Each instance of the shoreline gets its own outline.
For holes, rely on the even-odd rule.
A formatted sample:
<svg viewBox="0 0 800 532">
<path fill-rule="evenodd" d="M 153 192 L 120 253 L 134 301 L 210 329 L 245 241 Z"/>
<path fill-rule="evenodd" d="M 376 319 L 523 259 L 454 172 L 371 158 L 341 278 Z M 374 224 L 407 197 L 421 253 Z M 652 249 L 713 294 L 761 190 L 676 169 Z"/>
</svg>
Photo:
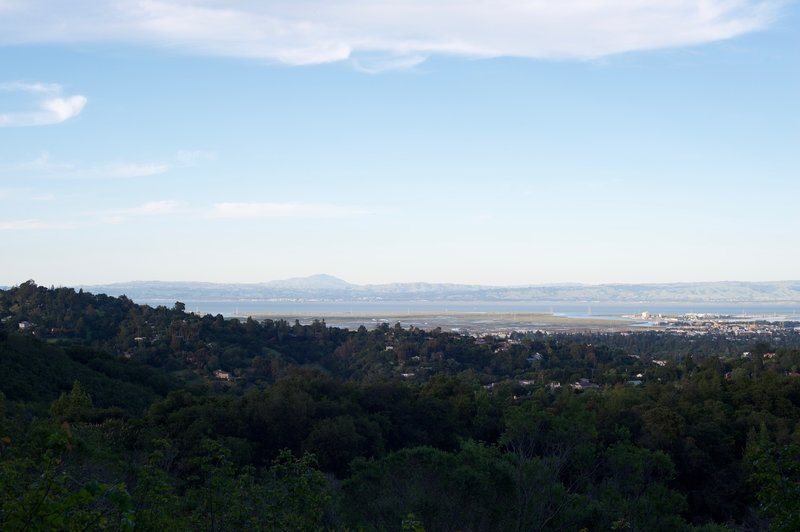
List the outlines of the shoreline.
<svg viewBox="0 0 800 532">
<path fill-rule="evenodd" d="M 520 332 L 542 330 L 562 332 L 576 330 L 629 330 L 646 326 L 645 322 L 616 317 L 590 318 L 563 316 L 547 313 L 515 313 L 467 312 L 448 311 L 440 312 L 313 312 L 309 311 L 292 313 L 270 312 L 249 313 L 254 320 L 272 319 L 297 320 L 306 325 L 314 320 L 325 321 L 327 326 L 340 327 L 352 329 L 360 327 L 375 328 L 383 324 L 393 326 L 398 323 L 405 328 L 412 326 L 422 329 L 430 330 L 438 328 L 455 332 L 486 334 L 494 332 L 501 333 Z"/>
</svg>

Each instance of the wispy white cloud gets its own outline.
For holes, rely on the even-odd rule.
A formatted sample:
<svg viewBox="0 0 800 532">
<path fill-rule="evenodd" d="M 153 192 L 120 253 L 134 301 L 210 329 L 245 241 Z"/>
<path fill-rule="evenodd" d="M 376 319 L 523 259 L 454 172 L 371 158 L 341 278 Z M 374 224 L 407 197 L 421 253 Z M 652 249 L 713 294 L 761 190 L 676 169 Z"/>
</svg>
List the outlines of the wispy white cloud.
<svg viewBox="0 0 800 532">
<path fill-rule="evenodd" d="M 535 58 L 578 59 L 595 58 L 623 52 L 700 44 L 731 38 L 767 27 L 779 12 L 781 0 L 560 0 L 556 1 L 484 0 L 410 0 L 382 2 L 371 0 L 294 0 L 290 2 L 253 2 L 249 0 L 120 0 L 111 3 L 92 0 L 77 0 L 57 9 L 49 0 L 6 0 L 6 12 L 0 21 L 0 44 L 116 41 L 180 48 L 193 53 L 266 59 L 291 64 L 312 64 L 352 59 L 355 67 L 367 71 L 414 66 L 431 54 L 489 57 L 508 56 Z"/>
<path fill-rule="evenodd" d="M 48 152 L 43 152 L 33 160 L 12 164 L 0 165 L 0 177 L 5 176 L 59 179 L 127 179 L 152 176 L 166 173 L 170 168 L 170 164 L 163 162 L 139 163 L 128 162 L 121 163 L 85 164 L 53 160 Z"/>
<path fill-rule="evenodd" d="M 101 211 L 89 211 L 67 214 L 63 220 L 43 220 L 39 218 L 34 218 L 0 221 L 0 231 L 62 230 L 66 230 L 96 226 L 102 224 L 113 224 L 126 222 L 132 219 L 147 217 L 167 216 L 179 213 L 181 204 L 174 200 L 160 200 L 148 202 L 132 207 L 108 209 Z M 32 198 L 38 201 L 47 201 L 53 198 L 49 196 Z"/>
<path fill-rule="evenodd" d="M 55 200 L 56 196 L 55 195 L 51 193 L 46 193 L 48 194 L 41 194 L 32 196 L 31 199 L 35 201 L 44 202 L 49 202 Z"/>
<path fill-rule="evenodd" d="M 64 98 L 59 97 L 46 100 L 41 103 L 41 107 L 46 111 L 41 117 L 34 121 L 34 125 L 40 124 L 59 123 L 76 116 L 82 111 L 87 101 L 87 97 L 80 95 L 77 95 Z"/>
<path fill-rule="evenodd" d="M 173 200 L 161 200 L 148 202 L 139 206 L 118 211 L 125 214 L 143 216 L 162 215 L 175 213 L 179 205 L 177 201 Z"/>
<path fill-rule="evenodd" d="M 59 93 L 62 89 L 60 85 L 56 84 L 50 84 L 35 82 L 37 83 L 30 83 L 15 81 L 17 82 L 6 82 L 0 83 L 0 91 L 7 92 L 24 92 L 37 94 L 46 93 Z"/>
<path fill-rule="evenodd" d="M 12 82 L 0 83 L 0 92 L 20 92 L 29 94 L 36 97 L 31 109 L 20 111 L 0 112 L 0 127 L 13 127 L 36 126 L 58 124 L 77 116 L 83 109 L 88 101 L 86 97 L 82 95 L 63 96 L 61 85 L 55 84 Z"/>
<path fill-rule="evenodd" d="M 0 231 L 66 230 L 91 227 L 110 224 L 120 224 L 140 219 L 184 215 L 203 216 L 202 211 L 175 200 L 157 200 L 130 207 L 113 208 L 101 210 L 78 212 L 67 215 L 64 220 L 45 220 L 38 218 L 32 218 L 0 221 Z M 368 214 L 369 211 L 336 205 L 303 203 L 217 203 L 212 206 L 210 217 L 217 219 L 254 219 L 317 218 L 332 219 Z"/>
<path fill-rule="evenodd" d="M 0 231 L 40 230 L 67 230 L 77 228 L 79 224 L 72 222 L 49 222 L 38 219 L 24 219 L 22 220 L 0 221 Z"/>
<path fill-rule="evenodd" d="M 174 200 L 160 200 L 148 202 L 138 206 L 127 208 L 112 209 L 102 213 L 100 219 L 105 223 L 119 223 L 127 221 L 131 218 L 168 215 L 177 213 L 179 209 L 179 203 Z"/>
<path fill-rule="evenodd" d="M 210 151 L 196 150 L 179 150 L 176 154 L 176 160 L 181 164 L 191 166 L 203 161 L 211 161 L 216 160 L 216 153 Z"/>
<path fill-rule="evenodd" d="M 45 150 L 32 160 L 8 164 L 0 164 L 0 177 L 8 176 L 59 179 L 127 179 L 153 176 L 164 174 L 177 165 L 190 166 L 195 166 L 201 162 L 216 160 L 215 152 L 196 150 L 181 150 L 176 152 L 174 162 L 123 162 L 84 164 L 85 163 L 55 160 Z"/>
<path fill-rule="evenodd" d="M 106 166 L 95 167 L 86 173 L 87 177 L 106 178 L 122 179 L 140 177 L 144 177 L 162 174 L 169 170 L 169 165 L 165 163 L 147 163 L 143 164 L 135 163 L 126 163 L 124 164 L 114 164 Z"/>
<path fill-rule="evenodd" d="M 213 205 L 210 216 L 214 218 L 235 219 L 290 218 L 337 218 L 368 214 L 366 210 L 337 205 L 288 202 L 284 203 L 270 202 L 226 202 Z"/>
<path fill-rule="evenodd" d="M 4 189 L 0 189 L 0 199 L 8 199 L 12 198 L 16 201 L 25 201 L 27 200 L 39 202 L 50 202 L 57 199 L 56 194 L 49 192 L 43 192 L 39 189 L 33 188 L 8 188 Z"/>
<path fill-rule="evenodd" d="M 0 221 L 0 230 L 6 231 L 13 230 L 17 230 L 34 229 L 38 227 L 41 222 L 35 219 L 28 219 L 26 220 Z"/>
</svg>

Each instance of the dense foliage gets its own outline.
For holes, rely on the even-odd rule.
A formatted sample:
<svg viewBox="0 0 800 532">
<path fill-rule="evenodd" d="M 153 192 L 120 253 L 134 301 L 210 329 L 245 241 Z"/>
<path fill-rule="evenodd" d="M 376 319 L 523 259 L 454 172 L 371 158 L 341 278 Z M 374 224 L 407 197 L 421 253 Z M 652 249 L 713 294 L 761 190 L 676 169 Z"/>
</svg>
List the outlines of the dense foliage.
<svg viewBox="0 0 800 532">
<path fill-rule="evenodd" d="M 481 338 L 389 326 L 353 331 L 281 321 L 242 321 L 188 314 L 179 302 L 172 308 L 139 306 L 128 300 L 28 284 L 0 293 L 0 529 L 254 530 L 626 530 L 753 529 L 796 530 L 800 525 L 800 342 L 793 328 L 769 337 L 728 338 L 712 335 L 689 337 L 665 333 L 553 335 L 534 334 Z"/>
</svg>

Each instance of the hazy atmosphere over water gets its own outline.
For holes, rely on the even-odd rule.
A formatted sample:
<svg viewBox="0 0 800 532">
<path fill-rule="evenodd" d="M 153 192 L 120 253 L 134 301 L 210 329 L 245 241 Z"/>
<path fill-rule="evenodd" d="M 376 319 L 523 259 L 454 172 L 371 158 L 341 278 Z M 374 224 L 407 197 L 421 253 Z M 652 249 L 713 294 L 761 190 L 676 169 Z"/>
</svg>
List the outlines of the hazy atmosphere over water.
<svg viewBox="0 0 800 532">
<path fill-rule="evenodd" d="M 611 0 L 546 4 L 407 1 L 378 6 L 361 2 L 71 2 L 0 0 L 0 285 L 14 285 L 31 278 L 44 285 L 96 284 L 141 279 L 255 282 L 327 272 L 357 283 L 424 281 L 502 285 L 568 282 L 641 282 L 797 279 L 800 260 L 798 199 L 800 167 L 800 9 L 797 2 L 724 1 L 631 3 Z"/>
</svg>

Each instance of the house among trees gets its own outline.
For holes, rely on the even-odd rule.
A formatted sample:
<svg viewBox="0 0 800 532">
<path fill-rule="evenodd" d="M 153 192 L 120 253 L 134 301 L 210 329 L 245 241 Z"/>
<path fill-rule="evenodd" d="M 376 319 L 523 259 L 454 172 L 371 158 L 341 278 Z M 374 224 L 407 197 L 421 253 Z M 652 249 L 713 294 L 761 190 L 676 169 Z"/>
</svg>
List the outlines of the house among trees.
<svg viewBox="0 0 800 532">
<path fill-rule="evenodd" d="M 532 355 L 527 358 L 527 362 L 530 363 L 541 362 L 544 358 L 542 354 L 538 352 L 537 352 L 533 355 Z"/>
<path fill-rule="evenodd" d="M 218 369 L 213 372 L 214 377 L 221 380 L 231 380 L 231 374 L 228 372 Z"/>
<path fill-rule="evenodd" d="M 580 378 L 578 382 L 570 385 L 573 389 L 578 390 L 597 389 L 601 387 L 597 384 L 592 382 L 588 379 L 584 378 Z"/>
</svg>

